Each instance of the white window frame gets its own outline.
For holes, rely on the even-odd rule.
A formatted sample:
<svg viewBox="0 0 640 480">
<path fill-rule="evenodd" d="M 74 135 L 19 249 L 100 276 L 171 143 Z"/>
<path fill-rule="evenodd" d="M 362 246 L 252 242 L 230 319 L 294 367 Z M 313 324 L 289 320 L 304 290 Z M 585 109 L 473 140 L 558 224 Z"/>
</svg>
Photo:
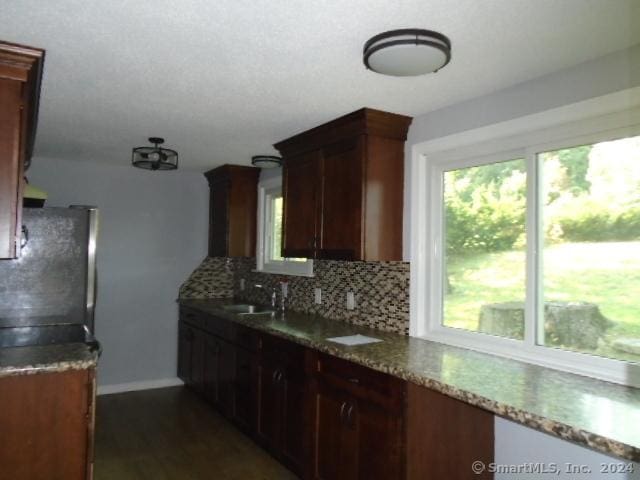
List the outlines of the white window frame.
<svg viewBox="0 0 640 480">
<path fill-rule="evenodd" d="M 523 341 L 442 326 L 442 258 L 441 254 L 442 212 L 438 207 L 442 202 L 442 170 L 521 158 L 525 158 L 527 165 L 527 245 L 536 245 L 535 232 L 530 226 L 537 223 L 538 209 L 531 207 L 538 185 L 535 166 L 536 153 L 640 134 L 640 87 L 518 119 L 464 132 L 415 145 L 412 150 L 411 166 L 411 256 L 410 335 L 430 340 L 522 360 L 527 362 L 632 386 L 640 387 L 640 365 L 633 363 L 537 345 L 536 338 L 541 333 L 533 331 L 537 322 L 532 321 L 540 301 L 528 293 L 534 291 L 540 276 L 538 267 L 540 260 L 537 250 L 528 247 L 526 259 L 527 297 L 525 308 L 525 329 Z"/>
<path fill-rule="evenodd" d="M 256 271 L 266 273 L 300 276 L 313 277 L 313 260 L 308 259 L 304 262 L 298 261 L 290 261 L 286 258 L 282 261 L 269 259 L 268 254 L 272 235 L 270 222 L 267 220 L 271 218 L 270 203 L 270 198 L 281 194 L 282 190 L 282 177 L 276 177 L 268 179 L 261 180 L 258 185 L 258 193 L 257 258 Z"/>
</svg>

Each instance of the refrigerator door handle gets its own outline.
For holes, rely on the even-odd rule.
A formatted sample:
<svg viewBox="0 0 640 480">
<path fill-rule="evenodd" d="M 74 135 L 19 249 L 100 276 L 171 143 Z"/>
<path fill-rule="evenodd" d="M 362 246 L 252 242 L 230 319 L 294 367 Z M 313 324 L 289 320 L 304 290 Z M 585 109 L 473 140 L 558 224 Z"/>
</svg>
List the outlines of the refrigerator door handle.
<svg viewBox="0 0 640 480">
<path fill-rule="evenodd" d="M 86 325 L 92 334 L 95 334 L 94 327 L 95 305 L 97 286 L 96 250 L 99 221 L 97 208 L 88 208 L 88 227 L 87 274 L 86 309 Z"/>
</svg>

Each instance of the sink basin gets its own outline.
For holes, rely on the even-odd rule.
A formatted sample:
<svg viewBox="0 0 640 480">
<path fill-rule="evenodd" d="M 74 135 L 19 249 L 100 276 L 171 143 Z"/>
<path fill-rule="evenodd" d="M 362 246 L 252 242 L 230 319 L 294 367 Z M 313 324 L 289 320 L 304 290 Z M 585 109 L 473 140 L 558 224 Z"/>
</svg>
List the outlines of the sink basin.
<svg viewBox="0 0 640 480">
<path fill-rule="evenodd" d="M 275 311 L 272 308 L 248 304 L 235 304 L 231 305 L 226 305 L 222 307 L 225 310 L 232 313 L 243 315 L 271 314 Z"/>
</svg>

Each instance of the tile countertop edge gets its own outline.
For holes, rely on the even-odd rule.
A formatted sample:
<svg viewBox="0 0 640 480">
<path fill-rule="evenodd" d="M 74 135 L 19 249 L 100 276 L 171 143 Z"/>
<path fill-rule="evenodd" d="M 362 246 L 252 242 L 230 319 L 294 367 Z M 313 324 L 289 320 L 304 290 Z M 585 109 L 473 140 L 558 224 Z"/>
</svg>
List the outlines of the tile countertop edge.
<svg viewBox="0 0 640 480">
<path fill-rule="evenodd" d="M 202 311 L 248 327 L 286 339 L 319 351 L 402 379 L 430 389 L 533 429 L 591 448 L 600 452 L 636 462 L 640 462 L 640 445 L 635 446 L 555 420 L 491 399 L 395 365 L 390 365 L 367 358 L 363 358 L 362 352 L 350 352 L 325 344 L 297 336 L 269 326 L 266 322 L 259 322 L 243 316 L 230 313 L 220 308 L 221 302 L 230 303 L 229 299 L 205 300 L 207 309 L 196 303 L 204 300 L 193 299 L 178 299 L 179 304 Z M 333 320 L 325 319 L 358 329 L 363 327 Z M 296 315 L 305 315 L 312 319 L 320 316 L 295 312 Z M 379 336 L 389 336 L 389 332 L 379 332 Z M 456 349 L 461 349 L 461 347 L 450 347 Z M 513 360 L 506 361 L 519 362 Z"/>
</svg>

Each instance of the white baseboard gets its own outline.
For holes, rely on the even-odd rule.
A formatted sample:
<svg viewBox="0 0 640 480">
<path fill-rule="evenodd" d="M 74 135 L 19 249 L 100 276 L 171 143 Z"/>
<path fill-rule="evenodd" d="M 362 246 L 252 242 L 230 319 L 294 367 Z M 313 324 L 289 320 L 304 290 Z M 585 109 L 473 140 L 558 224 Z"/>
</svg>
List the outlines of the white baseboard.
<svg viewBox="0 0 640 480">
<path fill-rule="evenodd" d="M 142 381 L 132 382 L 119 384 L 105 385 L 98 386 L 97 391 L 97 395 L 103 395 L 126 392 L 143 390 L 161 388 L 183 385 L 183 381 L 176 377 L 170 378 Z"/>
</svg>

